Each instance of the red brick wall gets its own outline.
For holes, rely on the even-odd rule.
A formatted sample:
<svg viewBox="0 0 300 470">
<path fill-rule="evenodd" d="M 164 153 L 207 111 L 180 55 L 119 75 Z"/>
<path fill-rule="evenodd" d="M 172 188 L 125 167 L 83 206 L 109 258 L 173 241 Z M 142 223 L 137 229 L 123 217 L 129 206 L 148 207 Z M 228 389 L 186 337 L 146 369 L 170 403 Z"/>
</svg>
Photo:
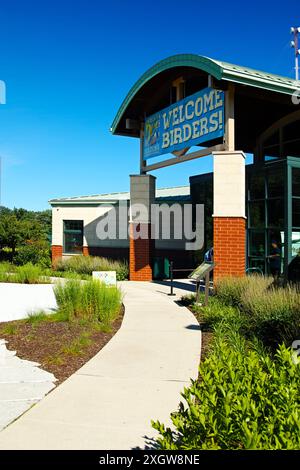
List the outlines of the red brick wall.
<svg viewBox="0 0 300 470">
<path fill-rule="evenodd" d="M 131 235 L 134 228 L 138 231 L 149 234 L 147 239 L 138 238 L 140 239 L 135 240 L 130 236 L 130 243 L 129 266 L 129 276 L 130 280 L 137 281 L 148 281 L 152 280 L 152 260 L 154 249 L 154 242 L 151 238 L 151 224 L 136 224 L 130 223 L 130 233 Z"/>
<path fill-rule="evenodd" d="M 246 244 L 246 222 L 244 218 L 240 217 L 214 217 L 214 261 L 216 264 L 214 271 L 214 279 L 226 276 L 241 276 L 245 275 L 246 254 L 245 242 Z"/>
<path fill-rule="evenodd" d="M 56 260 L 57 260 L 62 258 L 63 248 L 62 246 L 56 245 L 52 245 L 52 264 L 54 264 Z"/>
</svg>

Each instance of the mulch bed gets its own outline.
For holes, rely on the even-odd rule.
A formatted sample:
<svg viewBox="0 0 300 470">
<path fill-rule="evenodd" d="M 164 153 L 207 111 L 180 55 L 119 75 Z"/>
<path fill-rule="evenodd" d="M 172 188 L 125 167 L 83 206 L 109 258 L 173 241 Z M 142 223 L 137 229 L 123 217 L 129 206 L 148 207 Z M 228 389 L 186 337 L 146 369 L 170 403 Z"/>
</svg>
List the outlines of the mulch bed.
<svg viewBox="0 0 300 470">
<path fill-rule="evenodd" d="M 104 347 L 119 329 L 122 323 L 124 312 L 124 306 L 122 306 L 119 316 L 113 323 L 110 331 L 106 332 L 94 330 L 88 330 L 87 326 L 66 322 L 61 322 L 41 321 L 36 324 L 32 323 L 27 323 L 22 320 L 9 322 L 9 327 L 13 332 L 7 330 L 8 322 L 0 322 L 0 338 L 8 341 L 6 345 L 9 350 L 16 350 L 19 358 L 30 360 L 39 363 L 43 369 L 52 373 L 58 379 L 56 385 L 62 382 L 75 372 Z M 62 352 L 64 348 L 81 337 L 86 332 L 90 332 L 90 344 L 84 345 L 79 354 L 73 354 Z"/>
<path fill-rule="evenodd" d="M 190 302 L 183 299 L 182 299 L 178 301 L 178 305 L 184 306 L 190 310 L 190 311 L 195 317 L 199 324 L 201 331 L 201 360 L 202 362 L 209 353 L 211 349 L 211 345 L 213 338 L 213 333 L 206 323 L 203 320 L 201 313 L 201 311 L 197 312 L 194 311 Z"/>
<path fill-rule="evenodd" d="M 213 333 L 209 331 L 202 330 L 202 334 L 201 339 L 202 342 L 201 347 L 201 361 L 202 361 L 206 358 L 209 353 L 211 349 L 211 344 L 213 337 Z"/>
</svg>

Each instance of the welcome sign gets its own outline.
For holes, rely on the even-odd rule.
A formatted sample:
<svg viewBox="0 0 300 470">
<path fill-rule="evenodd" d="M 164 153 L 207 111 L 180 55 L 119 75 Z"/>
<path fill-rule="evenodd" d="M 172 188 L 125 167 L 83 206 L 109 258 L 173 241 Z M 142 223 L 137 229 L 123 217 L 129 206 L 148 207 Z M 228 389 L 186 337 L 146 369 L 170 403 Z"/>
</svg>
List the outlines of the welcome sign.
<svg viewBox="0 0 300 470">
<path fill-rule="evenodd" d="M 206 88 L 198 92 L 181 100 L 153 115 L 145 119 L 145 130 L 143 151 L 145 160 L 158 156 L 165 153 L 169 153 L 206 142 L 224 136 L 224 92 L 222 91 L 210 88 Z"/>
</svg>

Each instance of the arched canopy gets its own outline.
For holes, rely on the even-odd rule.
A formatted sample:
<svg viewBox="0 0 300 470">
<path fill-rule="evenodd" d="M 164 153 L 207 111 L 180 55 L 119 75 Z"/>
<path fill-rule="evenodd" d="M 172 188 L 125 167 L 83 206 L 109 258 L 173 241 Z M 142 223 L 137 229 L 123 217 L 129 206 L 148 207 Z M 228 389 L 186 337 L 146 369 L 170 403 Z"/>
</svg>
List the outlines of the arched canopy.
<svg viewBox="0 0 300 470">
<path fill-rule="evenodd" d="M 179 54 L 167 58 L 159 62 L 145 72 L 133 86 L 128 93 L 118 111 L 111 127 L 111 133 L 119 135 L 139 136 L 139 129 L 128 129 L 126 125 L 126 119 L 142 121 L 145 116 L 149 115 L 170 104 L 170 86 L 173 80 L 182 76 L 187 80 L 188 90 L 185 91 L 187 95 L 207 86 L 208 75 L 212 76 L 219 88 L 226 88 L 226 82 L 232 82 L 240 86 L 252 87 L 253 93 L 259 89 L 270 96 L 277 94 L 285 95 L 285 105 L 290 101 L 290 97 L 299 87 L 296 81 L 289 78 L 236 65 L 193 54 Z"/>
</svg>

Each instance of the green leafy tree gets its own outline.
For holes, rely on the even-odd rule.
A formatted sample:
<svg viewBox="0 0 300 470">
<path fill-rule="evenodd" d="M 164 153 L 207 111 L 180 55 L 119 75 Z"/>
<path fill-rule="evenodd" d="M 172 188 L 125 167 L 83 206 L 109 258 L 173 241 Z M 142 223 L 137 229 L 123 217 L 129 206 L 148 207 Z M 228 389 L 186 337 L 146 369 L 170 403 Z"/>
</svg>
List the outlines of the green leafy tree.
<svg viewBox="0 0 300 470">
<path fill-rule="evenodd" d="M 46 266 L 50 265 L 51 219 L 51 210 L 37 212 L 31 211 L 21 208 L 15 208 L 12 210 L 4 207 L 0 207 L 0 254 L 2 258 L 9 258 L 18 264 L 23 264 L 29 262 Z"/>
</svg>

